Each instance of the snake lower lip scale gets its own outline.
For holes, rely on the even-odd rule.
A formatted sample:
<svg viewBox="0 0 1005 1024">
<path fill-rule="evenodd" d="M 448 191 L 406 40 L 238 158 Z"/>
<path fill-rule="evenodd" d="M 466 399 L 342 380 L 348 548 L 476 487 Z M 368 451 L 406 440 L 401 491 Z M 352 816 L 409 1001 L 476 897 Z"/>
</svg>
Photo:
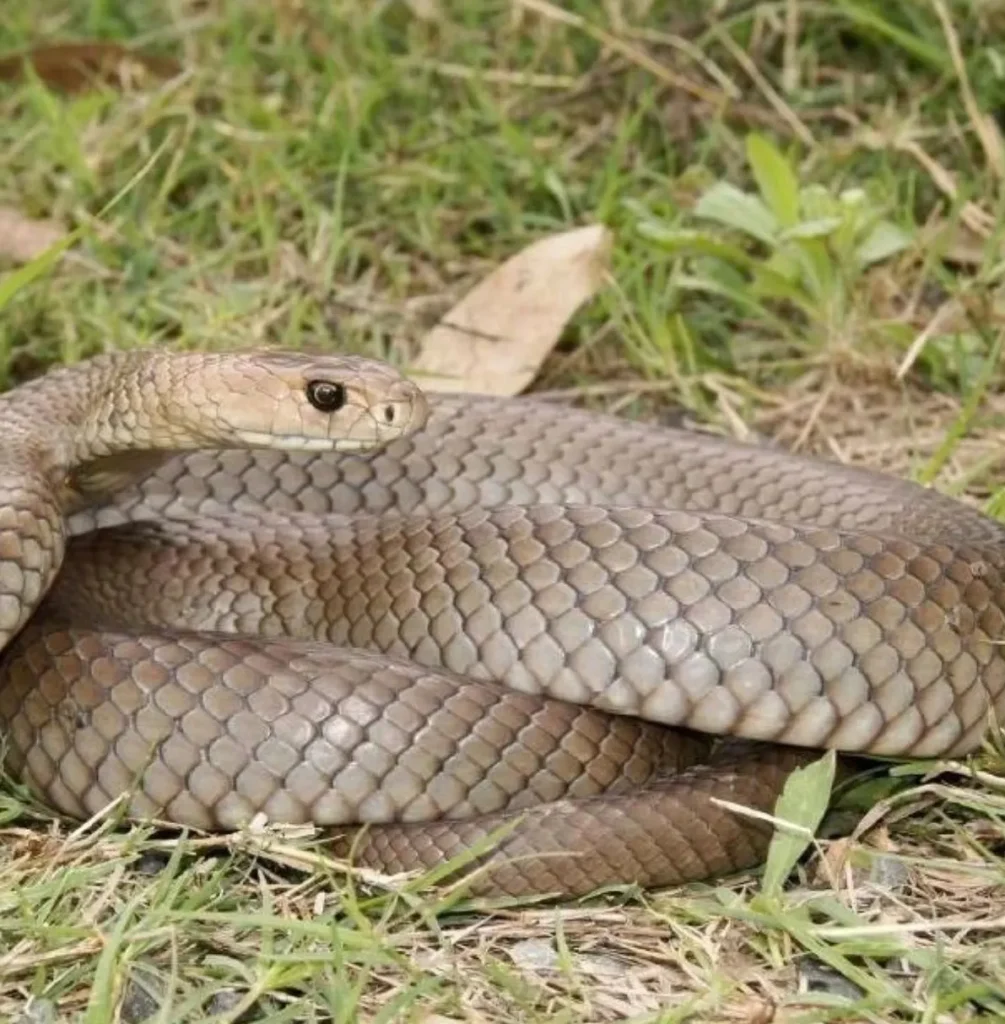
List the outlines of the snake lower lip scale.
<svg viewBox="0 0 1005 1024">
<path fill-rule="evenodd" d="M 334 451 L 351 452 L 364 451 L 369 446 L 364 442 L 356 442 L 348 440 L 306 437 L 301 435 L 291 435 L 279 437 L 263 432 L 246 431 L 241 433 L 241 439 L 248 447 L 263 448 L 300 452 L 317 452 Z"/>
<path fill-rule="evenodd" d="M 56 811 L 85 818 L 126 793 L 129 814 L 213 829 L 239 828 L 257 815 L 332 828 L 331 851 L 388 872 L 434 867 L 510 825 L 471 883 L 474 893 L 579 895 L 612 884 L 669 885 L 755 866 L 772 836 L 762 821 L 730 811 L 723 802 L 769 812 L 790 771 L 825 749 L 911 756 L 957 756 L 979 748 L 990 713 L 1005 713 L 1003 526 L 961 503 L 898 479 L 812 459 L 535 401 L 468 395 L 426 396 L 383 362 L 254 351 L 222 354 L 119 353 L 55 371 L 0 398 L 6 445 L 0 460 L 0 730 L 8 740 L 8 767 Z M 346 412 L 305 413 L 305 386 L 320 379 L 346 388 Z M 51 480 L 80 482 L 65 504 Z"/>
</svg>

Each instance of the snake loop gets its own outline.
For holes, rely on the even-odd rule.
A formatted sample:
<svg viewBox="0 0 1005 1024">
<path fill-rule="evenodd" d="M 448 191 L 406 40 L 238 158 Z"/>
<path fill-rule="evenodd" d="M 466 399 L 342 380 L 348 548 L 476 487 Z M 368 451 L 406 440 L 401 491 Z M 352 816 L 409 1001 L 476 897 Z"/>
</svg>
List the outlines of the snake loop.
<svg viewBox="0 0 1005 1024">
<path fill-rule="evenodd" d="M 769 812 L 790 770 L 823 750 L 917 756 L 959 755 L 977 748 L 991 719 L 1005 708 L 1003 527 L 965 505 L 901 480 L 780 452 L 522 399 L 427 395 L 382 363 L 358 358 L 251 352 L 112 355 L 53 372 L 0 398 L 6 449 L 0 460 L 0 727 L 7 738 L 9 768 L 56 810 L 82 818 L 126 792 L 129 813 L 211 829 L 237 828 L 256 816 L 333 828 L 335 851 L 389 872 L 437 865 L 507 826 L 475 884 L 480 892 L 580 894 L 608 884 L 666 885 L 754 865 L 771 837 L 764 824 L 723 807 L 722 800 Z"/>
</svg>

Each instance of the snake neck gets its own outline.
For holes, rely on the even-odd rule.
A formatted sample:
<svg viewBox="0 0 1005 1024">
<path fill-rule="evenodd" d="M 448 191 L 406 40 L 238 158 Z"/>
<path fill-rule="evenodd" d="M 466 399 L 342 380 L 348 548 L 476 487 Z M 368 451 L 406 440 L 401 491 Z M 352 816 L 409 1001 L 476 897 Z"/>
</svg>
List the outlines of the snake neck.
<svg viewBox="0 0 1005 1024">
<path fill-rule="evenodd" d="M 6 431 L 0 465 L 0 476 L 30 474 L 46 482 L 66 510 L 77 508 L 150 472 L 179 447 L 169 430 L 166 402 L 171 400 L 163 387 L 162 361 L 148 352 L 109 353 L 76 364 L 51 371 L 0 396 L 0 408 Z"/>
</svg>

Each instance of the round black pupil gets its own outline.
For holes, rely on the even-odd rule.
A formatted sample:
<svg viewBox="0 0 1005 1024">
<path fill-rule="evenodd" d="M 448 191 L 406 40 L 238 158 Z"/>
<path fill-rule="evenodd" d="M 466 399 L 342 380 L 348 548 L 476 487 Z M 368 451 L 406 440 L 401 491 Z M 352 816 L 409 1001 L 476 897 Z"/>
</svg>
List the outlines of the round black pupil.
<svg viewBox="0 0 1005 1024">
<path fill-rule="evenodd" d="M 310 383 L 308 390 L 308 396 L 312 404 L 321 411 L 333 411 L 342 407 L 345 402 L 345 391 L 343 385 L 321 381 Z"/>
</svg>

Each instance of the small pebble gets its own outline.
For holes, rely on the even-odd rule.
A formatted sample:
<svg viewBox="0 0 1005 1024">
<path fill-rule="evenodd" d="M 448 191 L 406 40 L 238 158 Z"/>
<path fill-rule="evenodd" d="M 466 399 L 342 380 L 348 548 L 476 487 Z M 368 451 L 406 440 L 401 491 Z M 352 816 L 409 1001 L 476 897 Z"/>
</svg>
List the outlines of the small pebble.
<svg viewBox="0 0 1005 1024">
<path fill-rule="evenodd" d="M 800 965 L 799 974 L 800 988 L 810 992 L 822 992 L 841 997 L 851 1001 L 857 1001 L 863 998 L 865 994 L 864 990 L 828 966 L 810 957 Z"/>
<path fill-rule="evenodd" d="M 210 999 L 206 1007 L 206 1013 L 210 1016 L 230 1013 L 240 1004 L 244 997 L 240 991 L 229 988 L 220 988 Z M 277 1009 L 275 1001 L 265 997 L 255 1002 L 233 1020 L 233 1024 L 247 1024 L 263 1018 Z"/>
<path fill-rule="evenodd" d="M 44 998 L 32 998 L 28 1003 L 20 1015 L 14 1019 L 13 1024 L 56 1024 L 57 1019 L 56 1006 L 51 1000 Z"/>
<path fill-rule="evenodd" d="M 541 972 L 562 970 L 562 961 L 550 941 L 541 939 L 529 939 L 515 943 L 508 951 L 511 958 L 516 965 L 522 968 Z M 625 968 L 612 957 L 596 954 L 573 954 L 571 958 L 573 968 L 578 972 L 600 978 L 607 977 L 622 977 Z"/>
<path fill-rule="evenodd" d="M 509 955 L 515 964 L 520 967 L 539 971 L 546 970 L 555 970 L 558 966 L 558 955 L 549 941 L 537 939 L 528 939 L 515 943 L 508 951 Z"/>
<path fill-rule="evenodd" d="M 148 876 L 155 876 L 160 874 L 168 864 L 170 859 L 166 854 L 158 852 L 144 852 L 133 864 L 133 868 L 137 873 Z"/>
<path fill-rule="evenodd" d="M 870 881 L 887 890 L 894 891 L 899 891 L 905 888 L 910 878 L 910 873 L 908 868 L 902 860 L 897 858 L 880 854 L 873 858 L 869 874 Z"/>
<path fill-rule="evenodd" d="M 152 1018 L 159 1012 L 161 1003 L 161 994 L 155 991 L 155 986 L 147 977 L 141 982 L 132 977 L 127 984 L 122 999 L 120 1009 L 120 1019 L 126 1024 L 139 1024 Z"/>
</svg>

